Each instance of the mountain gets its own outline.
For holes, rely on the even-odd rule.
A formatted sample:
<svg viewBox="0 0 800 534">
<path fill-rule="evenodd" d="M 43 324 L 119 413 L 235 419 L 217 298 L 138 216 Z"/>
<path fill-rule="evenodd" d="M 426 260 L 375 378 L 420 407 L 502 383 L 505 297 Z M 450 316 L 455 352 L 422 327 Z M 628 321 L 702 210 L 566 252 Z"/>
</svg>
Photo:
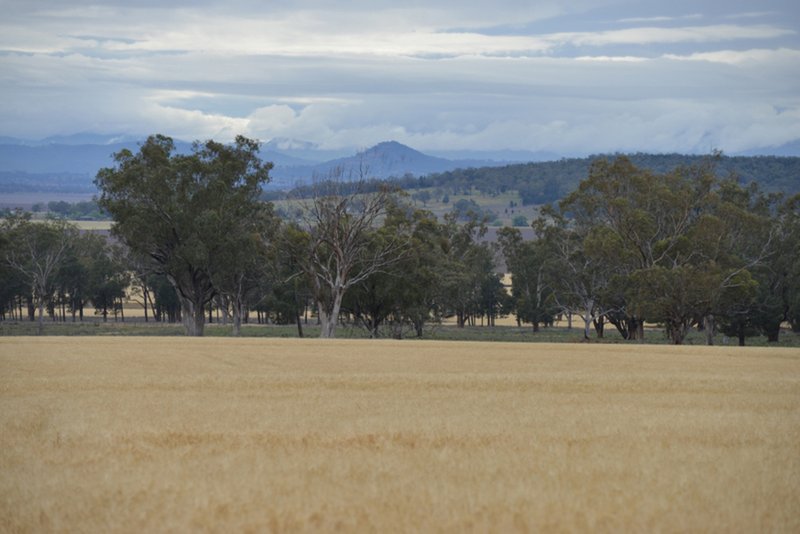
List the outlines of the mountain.
<svg viewBox="0 0 800 534">
<path fill-rule="evenodd" d="M 484 176 L 482 181 L 487 185 L 517 174 L 527 180 L 530 176 L 547 176 L 548 191 L 553 194 L 584 176 L 591 157 L 568 158 L 575 164 L 559 164 L 559 155 L 529 151 L 444 151 L 433 155 L 421 152 L 395 141 L 387 141 L 356 153 L 324 149 L 312 143 L 290 139 L 277 138 L 261 145 L 261 160 L 273 162 L 269 190 L 288 189 L 300 183 L 334 177 L 349 179 L 363 177 L 383 179 L 411 175 L 415 177 L 469 170 L 470 176 Z M 0 137 L 0 193 L 21 192 L 61 192 L 94 190 L 93 179 L 99 169 L 113 165 L 112 154 L 124 148 L 135 152 L 143 140 L 124 136 L 83 133 L 77 135 L 53 137 L 35 141 Z M 745 180 L 756 179 L 768 185 L 767 190 L 795 191 L 793 160 L 761 156 L 736 160 L 735 172 Z M 645 167 L 670 165 L 700 156 L 663 155 L 638 155 Z M 771 150 L 789 154 L 800 153 L 800 142 L 793 142 Z M 192 144 L 185 141 L 175 140 L 177 153 L 191 153 Z M 540 166 L 531 162 L 543 162 Z M 522 166 L 511 165 L 524 162 Z"/>
<path fill-rule="evenodd" d="M 331 160 L 315 167 L 315 171 L 321 175 L 339 172 L 343 172 L 348 177 L 357 178 L 363 173 L 365 178 L 378 178 L 399 177 L 409 173 L 416 176 L 453 169 L 455 162 L 450 160 L 427 155 L 395 141 L 389 141 L 380 143 L 353 156 Z"/>
<path fill-rule="evenodd" d="M 272 188 L 290 188 L 298 182 L 307 182 L 311 180 L 331 178 L 356 179 L 361 177 L 382 179 L 412 175 L 416 177 L 463 168 L 503 166 L 508 161 L 480 160 L 454 160 L 428 155 L 395 141 L 386 141 L 351 156 L 333 159 L 312 165 L 282 165 L 277 163 L 271 174 L 273 178 Z"/>
<path fill-rule="evenodd" d="M 800 156 L 800 140 L 796 140 L 782 145 L 759 149 L 753 149 L 736 153 L 733 155 L 746 156 L 770 156 L 793 157 Z"/>
<path fill-rule="evenodd" d="M 57 191 L 68 192 L 72 183 L 76 192 L 94 189 L 93 180 L 99 169 L 113 165 L 113 154 L 123 149 L 127 149 L 136 152 L 143 140 L 122 136 L 107 136 L 95 134 L 78 134 L 71 136 L 58 136 L 34 141 L 0 136 L 0 192 L 29 191 L 53 191 L 53 184 L 58 183 Z M 272 162 L 275 166 L 274 175 L 279 178 L 282 169 L 294 169 L 286 173 L 294 180 L 311 176 L 310 169 L 319 164 L 319 160 L 300 158 L 265 145 L 261 147 L 260 155 L 263 160 Z M 187 154 L 191 152 L 192 143 L 175 139 L 176 153 Z M 289 179 L 288 184 L 294 183 Z"/>
</svg>

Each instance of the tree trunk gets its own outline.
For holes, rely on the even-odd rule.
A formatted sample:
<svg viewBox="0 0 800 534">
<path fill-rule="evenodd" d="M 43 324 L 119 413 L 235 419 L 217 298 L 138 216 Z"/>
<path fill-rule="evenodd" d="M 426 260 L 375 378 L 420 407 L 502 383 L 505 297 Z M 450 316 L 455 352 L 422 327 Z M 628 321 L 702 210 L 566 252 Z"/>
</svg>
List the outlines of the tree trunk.
<svg viewBox="0 0 800 534">
<path fill-rule="evenodd" d="M 771 343 L 776 343 L 779 341 L 780 327 L 780 322 L 774 322 L 768 325 L 764 330 L 767 337 L 767 341 Z"/>
<path fill-rule="evenodd" d="M 738 329 L 738 345 L 741 346 L 745 346 L 745 329 L 744 325 L 740 325 Z"/>
<path fill-rule="evenodd" d="M 203 308 L 201 306 L 197 306 L 195 310 L 194 316 L 187 314 L 188 319 L 192 325 L 192 329 L 189 333 L 190 336 L 200 337 L 204 335 L 205 316 Z"/>
<path fill-rule="evenodd" d="M 144 318 L 145 322 L 148 322 L 148 290 L 146 285 L 143 281 L 142 286 L 143 290 L 144 312 Z"/>
<path fill-rule="evenodd" d="M 333 294 L 329 309 L 327 310 L 324 302 L 318 300 L 318 314 L 321 325 L 320 338 L 334 338 L 343 296 L 344 292 L 341 290 L 335 290 Z"/>
<path fill-rule="evenodd" d="M 667 324 L 667 331 L 669 336 L 671 340 L 674 345 L 682 345 L 690 328 L 690 324 L 683 321 L 675 321 L 675 322 Z"/>
<path fill-rule="evenodd" d="M 302 324 L 301 315 L 298 310 L 295 315 L 296 315 L 296 323 L 298 331 L 298 337 L 302 338 L 304 337 Z"/>
<path fill-rule="evenodd" d="M 605 317 L 601 314 L 594 322 L 595 330 L 599 339 L 604 339 L 604 333 Z"/>
<path fill-rule="evenodd" d="M 593 304 L 586 306 L 584 313 L 581 317 L 584 322 L 584 326 L 583 331 L 585 340 L 590 340 L 590 331 L 592 319 L 592 312 Z M 571 318 L 571 312 L 567 315 Z"/>
<path fill-rule="evenodd" d="M 423 336 L 423 321 L 419 320 L 415 320 L 413 321 L 417 339 L 418 338 L 422 338 Z"/>
<path fill-rule="evenodd" d="M 712 346 L 714 345 L 715 326 L 715 322 L 713 314 L 709 314 L 704 317 L 703 324 L 706 336 L 706 341 L 707 345 Z"/>
<path fill-rule="evenodd" d="M 241 335 L 242 313 L 242 306 L 240 302 L 236 301 L 232 302 L 233 314 L 233 336 L 237 337 Z M 227 309 L 223 315 L 224 318 L 227 314 Z"/>
<path fill-rule="evenodd" d="M 203 335 L 205 322 L 205 312 L 203 304 L 197 305 L 189 299 L 179 294 L 179 298 L 181 305 L 181 318 L 188 336 L 199 337 Z"/>
<path fill-rule="evenodd" d="M 40 298 L 38 305 L 38 316 L 37 335 L 41 336 L 43 334 L 44 314 L 44 303 L 43 298 Z"/>
</svg>

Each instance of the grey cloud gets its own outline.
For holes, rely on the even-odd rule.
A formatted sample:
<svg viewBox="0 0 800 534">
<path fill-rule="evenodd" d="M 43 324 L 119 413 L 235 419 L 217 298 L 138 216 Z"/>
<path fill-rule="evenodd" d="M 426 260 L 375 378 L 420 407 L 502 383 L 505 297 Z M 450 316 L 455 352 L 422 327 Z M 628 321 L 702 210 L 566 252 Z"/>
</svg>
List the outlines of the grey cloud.
<svg viewBox="0 0 800 534">
<path fill-rule="evenodd" d="M 600 23 L 596 2 L 536 4 L 521 1 L 497 2 L 487 9 L 484 2 L 347 2 L 334 8 L 327 2 L 247 3 L 183 2 L 153 11 L 151 3 L 102 2 L 102 8 L 83 17 L 72 2 L 36 2 L 12 6 L 12 16 L 0 23 L 0 49 L 22 51 L 0 54 L 0 135 L 35 137 L 80 131 L 141 134 L 160 132 L 189 139 L 247 134 L 266 140 L 272 137 L 303 139 L 331 148 L 362 147 L 394 138 L 421 149 L 530 149 L 573 154 L 621 150 L 678 151 L 738 150 L 779 144 L 800 138 L 800 77 L 794 67 L 800 45 L 792 27 L 767 17 L 717 24 L 710 17 L 721 9 L 714 2 L 678 2 L 666 12 L 660 1 L 638 11 L 629 3 L 606 1 Z M 668 17 L 660 34 L 642 35 L 635 21 L 617 27 L 618 20 L 654 17 Z M 579 14 L 586 31 L 559 32 L 552 20 L 574 31 L 570 18 Z M 679 30 L 689 24 L 703 27 L 688 35 Z M 705 18 L 687 22 L 686 16 L 702 10 Z M 34 10 L 51 12 L 40 20 L 29 17 Z M 742 13 L 741 6 L 735 4 L 727 14 Z M 764 10 L 781 10 L 769 1 Z M 697 31 L 707 42 L 697 46 Z"/>
</svg>

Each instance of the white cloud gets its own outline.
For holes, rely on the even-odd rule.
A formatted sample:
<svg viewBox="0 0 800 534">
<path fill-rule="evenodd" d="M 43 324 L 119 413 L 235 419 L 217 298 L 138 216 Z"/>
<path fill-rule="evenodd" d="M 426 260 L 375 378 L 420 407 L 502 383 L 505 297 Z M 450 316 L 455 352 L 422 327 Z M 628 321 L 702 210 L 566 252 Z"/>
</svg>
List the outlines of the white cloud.
<svg viewBox="0 0 800 534">
<path fill-rule="evenodd" d="M 596 32 L 568 33 L 555 34 L 548 37 L 554 41 L 559 41 L 581 46 L 628 45 L 662 43 L 704 43 L 749 39 L 772 39 L 795 34 L 795 31 L 768 25 L 749 26 L 735 25 L 708 25 L 702 26 L 678 27 L 674 28 L 654 27 L 644 27 Z"/>
<path fill-rule="evenodd" d="M 401 5 L 389 0 L 331 3 L 323 1 L 253 3 L 237 0 L 228 3 L 184 1 L 165 9 L 152 0 L 132 4 L 114 0 L 87 7 L 42 0 L 15 5 L 0 23 L 0 105 L 0 135 L 41 136 L 87 130 L 141 134 L 160 132 L 187 139 L 214 137 L 229 139 L 239 132 L 261 138 L 288 137 L 313 141 L 329 148 L 361 147 L 392 138 L 422 149 L 510 148 L 578 152 L 629 150 L 701 150 L 774 144 L 797 139 L 798 111 L 800 43 L 791 24 L 767 13 L 745 15 L 731 7 L 732 24 L 713 24 L 724 18 L 707 16 L 708 1 L 691 6 L 697 15 L 659 3 L 656 11 L 638 10 L 620 0 L 560 2 L 501 0 L 489 6 L 476 0 L 458 3 L 410 0 Z"/>
<path fill-rule="evenodd" d="M 769 17 L 780 14 L 774 11 L 756 11 L 752 12 L 745 12 L 726 15 L 726 18 L 733 20 L 746 19 L 762 18 Z"/>
<path fill-rule="evenodd" d="M 695 14 L 676 16 L 663 16 L 641 17 L 633 17 L 620 19 L 618 22 L 625 23 L 646 23 L 669 22 L 681 20 L 698 20 L 703 18 L 703 14 L 695 13 Z"/>
<path fill-rule="evenodd" d="M 687 55 L 682 55 L 666 54 L 664 57 L 668 59 L 688 61 L 698 61 L 736 65 L 751 63 L 762 65 L 769 62 L 779 62 L 788 66 L 793 63 L 800 64 L 800 50 L 782 48 L 777 50 L 765 49 L 737 50 L 725 50 L 709 52 L 695 53 Z"/>
<path fill-rule="evenodd" d="M 575 58 L 576 61 L 595 62 L 627 62 L 632 63 L 648 61 L 650 59 L 645 57 L 629 56 L 579 56 Z"/>
</svg>

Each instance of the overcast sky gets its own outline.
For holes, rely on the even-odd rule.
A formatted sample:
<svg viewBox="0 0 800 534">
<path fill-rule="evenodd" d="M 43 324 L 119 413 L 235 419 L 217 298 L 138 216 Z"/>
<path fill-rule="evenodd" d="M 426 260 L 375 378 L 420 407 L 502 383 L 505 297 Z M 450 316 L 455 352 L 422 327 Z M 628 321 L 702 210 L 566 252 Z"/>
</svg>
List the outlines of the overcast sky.
<svg viewBox="0 0 800 534">
<path fill-rule="evenodd" d="M 266 141 L 279 137 L 319 143 L 323 148 L 366 147 L 385 140 L 396 140 L 421 150 L 502 149 L 551 151 L 560 154 L 630 151 L 733 152 L 777 146 L 800 139 L 800 3 L 796 0 L 672 0 L 668 1 L 576 0 L 464 0 L 262 1 L 160 0 L 118 1 L 0 0 L 0 135 L 34 139 L 83 132 L 145 135 L 157 132 L 188 140 L 213 138 L 225 141 L 240 133 Z"/>
</svg>

